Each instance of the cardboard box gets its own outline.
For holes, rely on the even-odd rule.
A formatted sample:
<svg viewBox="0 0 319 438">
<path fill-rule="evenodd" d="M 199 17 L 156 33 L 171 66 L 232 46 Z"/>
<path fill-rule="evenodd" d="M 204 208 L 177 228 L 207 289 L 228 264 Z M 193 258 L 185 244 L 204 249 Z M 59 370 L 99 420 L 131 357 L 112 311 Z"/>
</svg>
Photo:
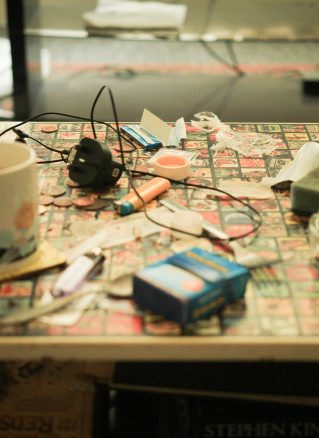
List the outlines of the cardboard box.
<svg viewBox="0 0 319 438">
<path fill-rule="evenodd" d="M 225 305 L 243 297 L 250 272 L 245 267 L 229 261 L 222 257 L 195 247 L 182 253 L 176 254 L 149 266 L 134 276 L 133 281 L 133 299 L 141 308 L 150 310 L 162 315 L 169 320 L 185 325 L 219 312 Z"/>
<path fill-rule="evenodd" d="M 141 147 L 146 150 L 151 150 L 160 148 L 162 145 L 161 141 L 154 136 L 150 133 L 144 130 L 138 125 L 125 125 L 120 128 L 122 134 L 125 139 L 127 139 L 135 145 Z"/>
</svg>

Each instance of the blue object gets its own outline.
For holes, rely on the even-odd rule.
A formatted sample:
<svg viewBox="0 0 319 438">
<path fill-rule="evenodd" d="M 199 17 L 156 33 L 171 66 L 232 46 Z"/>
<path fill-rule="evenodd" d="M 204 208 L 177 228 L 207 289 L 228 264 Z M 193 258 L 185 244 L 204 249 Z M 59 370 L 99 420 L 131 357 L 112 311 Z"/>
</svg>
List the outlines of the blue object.
<svg viewBox="0 0 319 438">
<path fill-rule="evenodd" d="M 120 202 L 117 204 L 116 205 L 116 211 L 122 216 L 128 215 L 132 213 L 134 211 L 134 207 L 132 203 L 128 201 L 123 201 L 125 202 Z"/>
<path fill-rule="evenodd" d="M 133 299 L 142 308 L 163 315 L 166 319 L 174 321 L 184 326 L 197 320 L 208 317 L 221 311 L 224 306 L 244 296 L 249 276 L 249 271 L 246 267 L 230 261 L 220 256 L 195 247 L 184 252 L 176 254 L 149 266 L 134 276 L 133 281 Z"/>
<path fill-rule="evenodd" d="M 121 127 L 121 131 L 124 137 L 133 142 L 133 144 L 143 147 L 146 150 L 151 150 L 160 148 L 162 146 L 162 142 L 156 137 L 150 133 L 139 127 L 139 125 L 125 125 Z"/>
</svg>

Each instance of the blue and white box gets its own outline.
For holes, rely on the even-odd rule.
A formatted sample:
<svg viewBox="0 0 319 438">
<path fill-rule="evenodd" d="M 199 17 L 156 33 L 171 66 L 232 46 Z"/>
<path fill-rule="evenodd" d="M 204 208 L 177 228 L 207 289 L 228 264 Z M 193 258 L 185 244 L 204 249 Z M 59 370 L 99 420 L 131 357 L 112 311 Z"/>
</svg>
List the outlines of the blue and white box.
<svg viewBox="0 0 319 438">
<path fill-rule="evenodd" d="M 132 125 L 125 125 L 120 128 L 123 137 L 132 142 L 135 146 L 139 146 L 146 150 L 158 149 L 163 146 L 161 141 L 156 137 L 138 125 Z"/>
<path fill-rule="evenodd" d="M 198 248 L 194 247 L 186 251 L 173 255 L 165 259 L 150 265 L 140 272 L 135 274 L 133 280 L 133 299 L 141 309 L 152 311 L 163 316 L 168 320 L 174 321 L 184 326 L 197 320 L 206 318 L 221 311 L 224 306 L 237 300 L 244 296 L 249 276 L 249 271 L 246 267 L 230 261 L 220 256 Z"/>
</svg>

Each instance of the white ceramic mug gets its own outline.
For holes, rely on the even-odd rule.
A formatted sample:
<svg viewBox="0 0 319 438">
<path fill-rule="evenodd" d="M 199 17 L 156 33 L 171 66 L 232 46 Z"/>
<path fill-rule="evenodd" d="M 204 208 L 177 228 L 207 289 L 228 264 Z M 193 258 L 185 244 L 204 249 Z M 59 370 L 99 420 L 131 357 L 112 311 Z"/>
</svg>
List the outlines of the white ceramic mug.
<svg viewBox="0 0 319 438">
<path fill-rule="evenodd" d="M 14 263 L 18 263 L 25 259 L 36 251 L 38 244 L 38 186 L 36 168 L 36 156 L 34 151 L 31 147 L 19 142 L 8 143 L 4 142 L 0 143 L 0 272 L 2 272 Z"/>
</svg>

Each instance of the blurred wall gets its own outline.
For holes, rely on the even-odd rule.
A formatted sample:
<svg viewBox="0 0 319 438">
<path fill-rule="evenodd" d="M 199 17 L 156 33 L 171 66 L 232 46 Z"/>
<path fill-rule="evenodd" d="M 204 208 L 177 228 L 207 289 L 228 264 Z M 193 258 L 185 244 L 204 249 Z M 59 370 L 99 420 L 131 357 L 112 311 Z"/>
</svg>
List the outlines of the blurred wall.
<svg viewBox="0 0 319 438">
<path fill-rule="evenodd" d="M 205 32 L 213 34 L 220 38 L 243 36 L 246 38 L 299 38 L 304 39 L 319 38 L 319 0 L 213 0 L 209 0 L 211 5 L 211 9 L 208 14 L 207 26 Z"/>
<path fill-rule="evenodd" d="M 188 12 L 183 32 L 192 36 L 197 36 L 201 34 L 208 34 L 218 38 L 256 38 L 319 39 L 319 0 L 161 0 L 166 3 L 185 3 L 188 7 Z M 98 0 L 37 0 L 39 4 L 38 11 L 28 23 L 28 28 L 83 30 L 82 12 L 94 10 Z M 5 19 L 4 8 L 5 0 L 0 0 L 0 27 Z M 27 5 L 31 0 L 24 0 Z"/>
<path fill-rule="evenodd" d="M 6 20 L 5 17 L 5 0 L 0 0 L 0 29 L 5 27 Z"/>
</svg>

